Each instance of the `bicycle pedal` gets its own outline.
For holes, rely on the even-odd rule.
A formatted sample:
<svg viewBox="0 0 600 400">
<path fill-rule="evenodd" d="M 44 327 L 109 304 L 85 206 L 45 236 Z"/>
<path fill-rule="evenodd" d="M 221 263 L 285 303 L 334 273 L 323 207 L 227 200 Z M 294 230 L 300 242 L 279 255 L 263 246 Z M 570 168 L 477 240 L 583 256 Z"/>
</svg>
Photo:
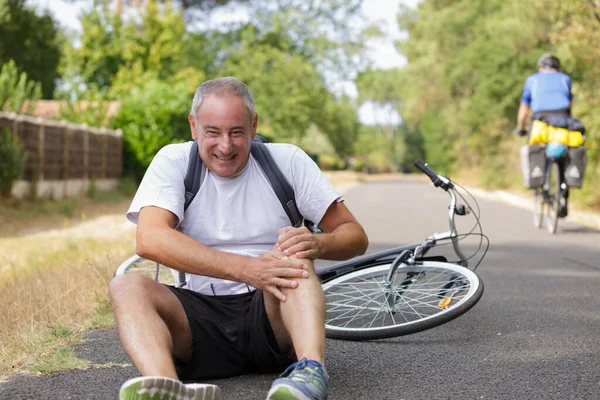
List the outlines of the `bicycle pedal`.
<svg viewBox="0 0 600 400">
<path fill-rule="evenodd" d="M 445 297 L 445 298 L 441 300 L 438 304 L 439 307 L 442 308 L 447 308 L 452 302 L 452 298 L 450 297 Z"/>
</svg>

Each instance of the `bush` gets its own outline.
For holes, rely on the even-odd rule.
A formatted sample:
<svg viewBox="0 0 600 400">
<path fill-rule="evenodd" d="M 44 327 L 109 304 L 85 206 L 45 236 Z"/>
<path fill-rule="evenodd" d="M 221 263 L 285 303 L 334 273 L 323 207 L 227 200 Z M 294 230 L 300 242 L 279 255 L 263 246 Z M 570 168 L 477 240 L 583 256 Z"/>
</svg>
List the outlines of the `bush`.
<svg viewBox="0 0 600 400">
<path fill-rule="evenodd" d="M 365 172 L 366 168 L 365 167 L 365 156 L 347 156 L 345 160 L 346 166 L 346 168 L 356 172 Z"/>
<path fill-rule="evenodd" d="M 318 164 L 321 170 L 341 170 L 345 168 L 345 164 L 344 160 L 335 154 L 329 154 L 325 153 L 318 156 Z"/>
<path fill-rule="evenodd" d="M 0 67 L 0 111 L 11 111 L 19 113 L 28 113 L 30 107 L 32 107 L 34 102 L 41 98 L 41 88 L 40 84 L 30 80 L 25 72 L 19 72 L 14 61 L 10 60 Z"/>
<path fill-rule="evenodd" d="M 4 197 L 10 196 L 13 183 L 20 177 L 25 166 L 26 156 L 19 141 L 18 137 L 6 128 L 3 132 L 0 132 L 0 195 Z"/>
<path fill-rule="evenodd" d="M 367 155 L 365 164 L 368 173 L 382 173 L 389 172 L 393 170 L 393 166 L 389 160 L 386 151 L 375 151 Z"/>
<path fill-rule="evenodd" d="M 118 115 L 110 122 L 113 128 L 123 129 L 124 159 L 124 173 L 139 182 L 156 153 L 167 144 L 191 140 L 191 134 L 187 117 L 189 113 L 191 98 L 184 88 L 179 85 L 173 85 L 163 81 L 153 79 L 146 83 L 145 87 L 135 88 L 122 100 Z"/>
</svg>

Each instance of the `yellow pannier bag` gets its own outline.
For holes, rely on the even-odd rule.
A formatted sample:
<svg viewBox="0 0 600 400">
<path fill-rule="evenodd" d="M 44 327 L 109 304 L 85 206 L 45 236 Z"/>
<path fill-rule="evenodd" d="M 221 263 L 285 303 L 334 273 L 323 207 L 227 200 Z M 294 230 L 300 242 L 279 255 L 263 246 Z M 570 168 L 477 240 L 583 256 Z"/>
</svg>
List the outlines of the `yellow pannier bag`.
<svg viewBox="0 0 600 400">
<path fill-rule="evenodd" d="M 549 142 L 554 142 L 563 144 L 570 147 L 577 147 L 583 145 L 585 141 L 582 132 L 570 130 L 564 128 L 560 128 L 552 126 L 540 120 L 534 120 L 533 122 L 529 141 L 529 145 L 537 144 L 544 145 Z"/>
<path fill-rule="evenodd" d="M 534 120 L 532 126 L 529 139 L 529 145 L 539 144 L 542 145 L 546 144 L 548 141 L 548 131 L 549 125 L 541 120 Z"/>
<path fill-rule="evenodd" d="M 568 145 L 569 137 L 569 132 L 567 129 L 563 128 L 559 128 L 551 126 L 549 126 L 548 129 L 548 136 L 547 138 L 548 142 L 560 143 L 561 144 Z"/>
<path fill-rule="evenodd" d="M 570 147 L 576 147 L 581 146 L 585 143 L 585 139 L 582 133 L 578 131 L 569 131 L 568 143 L 566 144 Z"/>
</svg>

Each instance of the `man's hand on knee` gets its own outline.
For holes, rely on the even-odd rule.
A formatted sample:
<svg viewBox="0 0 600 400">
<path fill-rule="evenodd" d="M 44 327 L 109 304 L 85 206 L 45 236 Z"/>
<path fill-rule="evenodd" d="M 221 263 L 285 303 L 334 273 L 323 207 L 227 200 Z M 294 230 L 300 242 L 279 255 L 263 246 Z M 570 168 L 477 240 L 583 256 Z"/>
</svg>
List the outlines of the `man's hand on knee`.
<svg viewBox="0 0 600 400">
<path fill-rule="evenodd" d="M 258 257 L 249 259 L 247 264 L 244 269 L 244 282 L 264 291 L 272 294 L 284 303 L 287 296 L 280 290 L 284 288 L 294 289 L 298 287 L 298 279 L 305 279 L 309 277 L 308 266 L 300 260 L 288 257 L 278 249 L 274 249 Z"/>
<path fill-rule="evenodd" d="M 295 255 L 298 259 L 307 259 L 316 260 L 321 254 L 321 249 L 320 244 L 317 240 L 315 234 L 310 231 L 307 227 L 303 226 L 296 228 L 290 226 L 282 228 L 278 232 L 278 240 L 275 246 L 278 248 L 285 254 L 289 256 Z"/>
</svg>

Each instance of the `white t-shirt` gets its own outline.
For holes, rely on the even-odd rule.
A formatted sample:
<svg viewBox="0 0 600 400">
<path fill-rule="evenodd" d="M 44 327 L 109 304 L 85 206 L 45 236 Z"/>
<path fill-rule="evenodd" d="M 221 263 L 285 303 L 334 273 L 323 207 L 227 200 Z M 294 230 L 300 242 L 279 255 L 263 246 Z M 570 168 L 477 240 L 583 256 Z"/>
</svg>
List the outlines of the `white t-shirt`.
<svg viewBox="0 0 600 400">
<path fill-rule="evenodd" d="M 258 163 L 251 155 L 245 169 L 234 178 L 221 178 L 207 170 L 199 191 L 184 214 L 185 190 L 184 182 L 192 141 L 185 143 L 167 145 L 157 153 L 147 170 L 127 213 L 127 219 L 136 224 L 139 212 L 144 206 L 156 206 L 170 211 L 178 217 L 180 231 L 204 245 L 214 249 L 250 257 L 256 257 L 272 249 L 278 237 L 277 232 L 281 228 L 292 224 Z M 274 160 L 294 190 L 298 209 L 304 217 L 318 224 L 333 201 L 343 201 L 341 194 L 333 187 L 312 159 L 303 151 L 294 145 L 266 143 Z M 209 295 L 220 295 L 245 293 L 255 289 L 244 283 L 197 275 L 186 274 L 188 289 Z M 178 282 L 178 272 L 173 270 L 173 274 Z"/>
</svg>

